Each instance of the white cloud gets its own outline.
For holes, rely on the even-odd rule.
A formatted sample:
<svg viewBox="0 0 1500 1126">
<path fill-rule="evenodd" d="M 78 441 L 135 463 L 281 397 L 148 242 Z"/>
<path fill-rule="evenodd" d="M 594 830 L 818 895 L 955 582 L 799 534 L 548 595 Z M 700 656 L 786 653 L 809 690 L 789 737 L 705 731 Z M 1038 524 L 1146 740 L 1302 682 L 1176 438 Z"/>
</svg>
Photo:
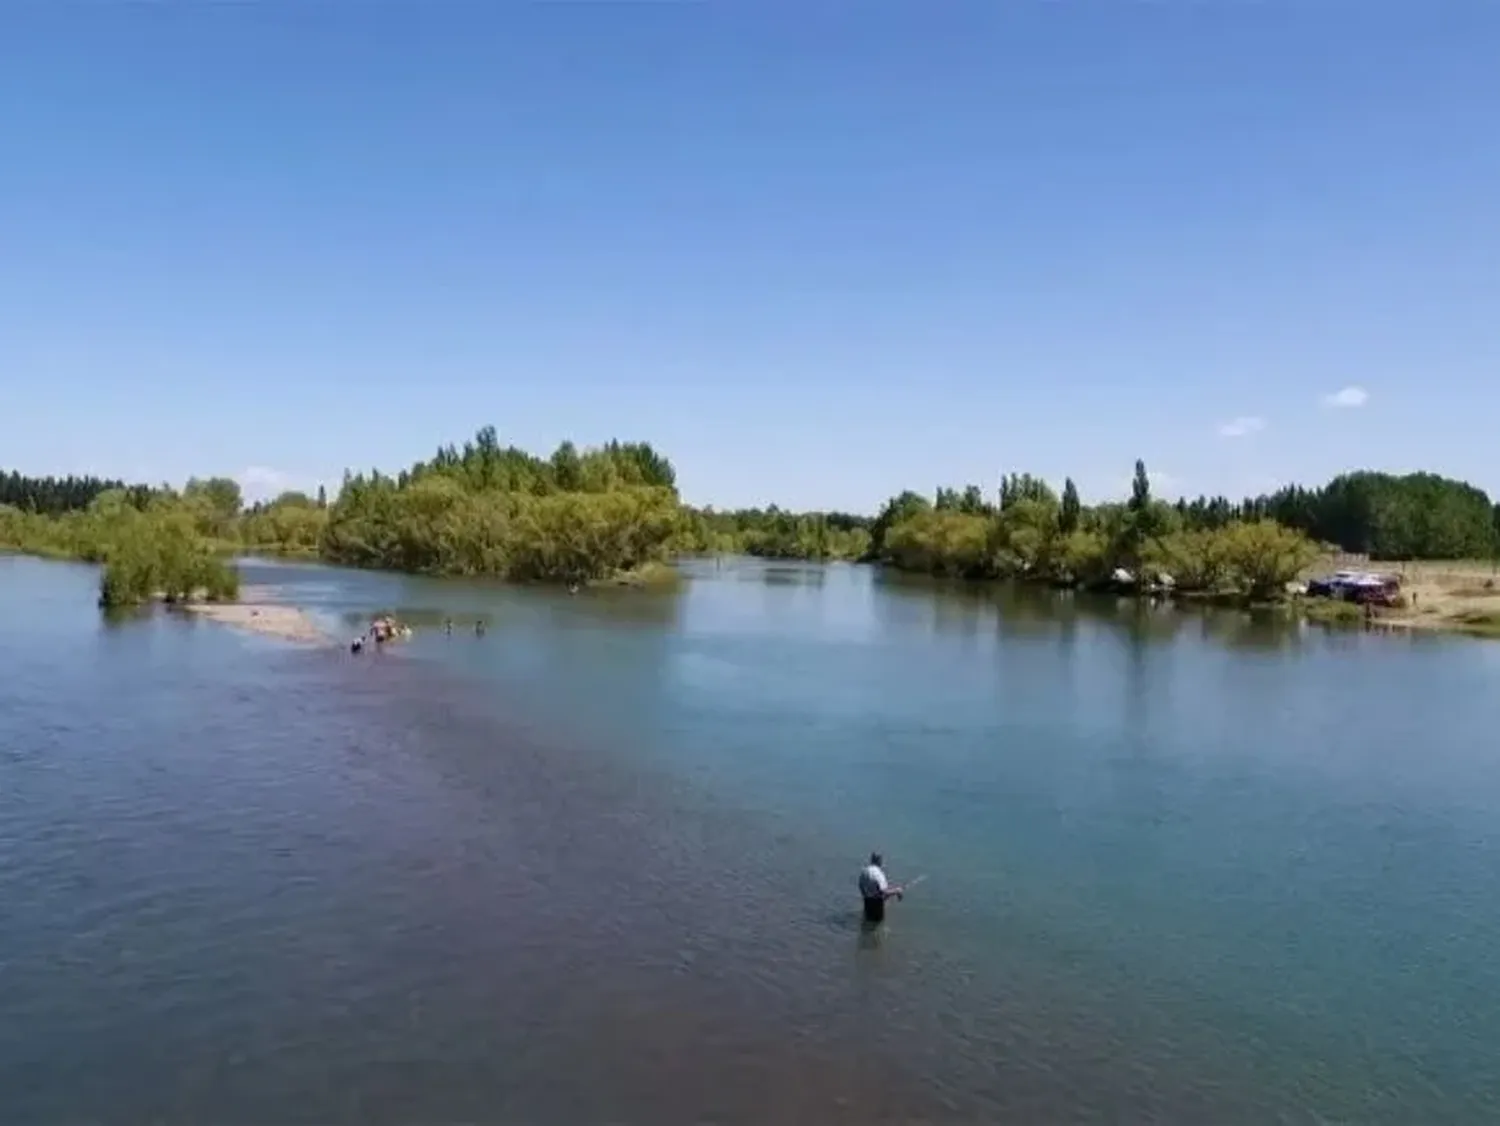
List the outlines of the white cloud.
<svg viewBox="0 0 1500 1126">
<path fill-rule="evenodd" d="M 1369 397 L 1368 393 L 1364 388 L 1357 386 L 1347 386 L 1336 392 L 1324 396 L 1322 402 L 1325 407 L 1340 409 L 1363 407 L 1367 402 Z"/>
<path fill-rule="evenodd" d="M 276 469 L 260 466 L 245 467 L 234 479 L 239 483 L 247 500 L 252 501 L 270 499 L 291 488 L 291 476 Z"/>
<path fill-rule="evenodd" d="M 1221 437 L 1232 439 L 1245 437 L 1265 429 L 1266 425 L 1265 419 L 1255 416 L 1241 416 L 1221 425 L 1217 430 Z"/>
</svg>

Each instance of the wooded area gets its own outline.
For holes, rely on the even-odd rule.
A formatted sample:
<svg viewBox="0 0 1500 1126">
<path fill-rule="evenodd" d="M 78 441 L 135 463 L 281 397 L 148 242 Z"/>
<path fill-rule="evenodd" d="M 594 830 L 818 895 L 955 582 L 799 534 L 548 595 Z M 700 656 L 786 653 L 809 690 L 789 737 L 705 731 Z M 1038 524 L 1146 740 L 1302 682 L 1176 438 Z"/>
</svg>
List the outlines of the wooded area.
<svg viewBox="0 0 1500 1126">
<path fill-rule="evenodd" d="M 1318 488 L 1295 486 L 1235 503 L 1222 496 L 1167 502 L 1153 496 L 1144 464 L 1138 462 L 1129 499 L 1086 506 L 1071 478 L 1059 490 L 1029 473 L 1006 473 L 992 496 L 976 485 L 937 489 L 931 499 L 910 490 L 893 497 L 872 517 L 842 513 L 796 513 L 775 507 L 722 512 L 682 505 L 672 463 L 647 443 L 615 442 L 583 451 L 566 441 L 545 459 L 500 442 L 491 426 L 460 447 L 449 445 L 397 474 L 347 472 L 335 499 L 292 492 L 246 508 L 238 484 L 226 478 L 193 479 L 181 490 L 84 477 L 0 476 L 0 547 L 107 562 L 112 569 L 105 593 L 116 601 L 199 588 L 224 593 L 230 581 L 204 561 L 235 550 L 266 551 L 403 571 L 580 583 L 633 572 L 687 553 L 745 553 L 772 558 L 877 562 L 907 570 L 975 578 L 1018 577 L 1079 585 L 1104 581 L 1118 569 L 1166 571 L 1181 588 L 1271 594 L 1322 549 L 1365 554 L 1376 560 L 1493 558 L 1500 543 L 1500 510 L 1480 488 L 1432 474 L 1347 473 Z"/>
</svg>

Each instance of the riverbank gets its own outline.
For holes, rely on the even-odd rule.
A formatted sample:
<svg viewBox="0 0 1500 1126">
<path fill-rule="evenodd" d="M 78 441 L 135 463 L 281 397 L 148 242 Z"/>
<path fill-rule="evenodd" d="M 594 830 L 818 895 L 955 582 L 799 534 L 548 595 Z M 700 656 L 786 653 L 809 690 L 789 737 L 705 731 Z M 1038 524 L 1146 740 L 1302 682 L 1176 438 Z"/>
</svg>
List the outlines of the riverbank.
<svg viewBox="0 0 1500 1126">
<path fill-rule="evenodd" d="M 908 578 L 914 583 L 930 581 L 980 587 L 1009 582 L 1032 589 L 1072 590 L 1189 610 L 1211 609 L 1274 615 L 1330 627 L 1412 629 L 1500 640 L 1500 570 L 1493 562 L 1480 560 L 1428 561 L 1383 565 L 1344 556 L 1310 566 L 1301 576 L 1304 581 L 1348 568 L 1400 575 L 1402 595 L 1399 606 L 1367 608 L 1349 601 L 1289 593 L 1273 599 L 1255 600 L 1234 591 L 1187 591 L 1157 588 L 1148 590 L 1108 583 L 1076 587 L 1020 577 L 1005 579 L 942 578 L 883 565 L 891 575 Z"/>
<path fill-rule="evenodd" d="M 1260 608 L 1283 611 L 1326 626 L 1378 625 L 1395 629 L 1417 629 L 1500 639 L 1500 570 L 1494 562 L 1478 560 L 1426 561 L 1384 566 L 1342 557 L 1324 558 L 1304 572 L 1304 579 L 1350 566 L 1388 571 L 1402 577 L 1403 606 L 1376 609 L 1370 618 L 1356 605 L 1327 599 L 1295 597 Z M 304 643 L 329 643 L 332 639 L 298 608 L 267 602 L 265 592 L 251 588 L 236 602 L 194 602 L 178 605 L 185 612 L 268 636 Z M 665 588 L 683 580 L 678 563 L 721 556 L 681 556 L 670 562 L 655 562 L 602 579 L 591 580 L 581 585 L 590 588 Z M 1227 608 L 1244 608 L 1244 601 L 1230 596 L 1181 592 L 1166 596 L 1184 603 L 1209 603 Z M 324 562 L 313 554 L 270 550 L 263 545 L 239 554 L 276 560 L 316 564 Z M 58 560 L 78 560 L 78 555 L 37 547 L 4 547 L 0 553 Z M 861 563 L 915 577 L 931 577 L 881 563 Z M 383 568 L 355 568 L 393 575 L 407 573 Z M 1164 594 L 1141 592 L 1135 597 L 1158 598 Z"/>
<path fill-rule="evenodd" d="M 1492 561 L 1427 561 L 1383 566 L 1365 561 L 1340 558 L 1307 571 L 1307 579 L 1348 568 L 1400 576 L 1401 591 L 1397 606 L 1369 608 L 1337 599 L 1297 597 L 1288 602 L 1289 609 L 1306 620 L 1326 625 L 1369 626 L 1403 630 L 1412 629 L 1453 633 L 1500 639 L 1500 574 Z"/>
<path fill-rule="evenodd" d="M 1377 610 L 1375 617 L 1377 622 L 1395 627 L 1456 632 L 1500 639 L 1500 572 L 1492 561 L 1435 561 L 1398 565 L 1389 569 L 1401 577 L 1404 606 L 1397 608 Z"/>
</svg>

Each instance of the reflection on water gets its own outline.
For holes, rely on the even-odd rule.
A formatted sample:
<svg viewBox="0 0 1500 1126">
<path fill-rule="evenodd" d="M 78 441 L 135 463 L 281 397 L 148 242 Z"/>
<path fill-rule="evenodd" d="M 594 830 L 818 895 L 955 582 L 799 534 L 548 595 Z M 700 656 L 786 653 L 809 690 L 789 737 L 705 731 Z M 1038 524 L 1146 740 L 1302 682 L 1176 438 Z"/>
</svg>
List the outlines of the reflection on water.
<svg viewBox="0 0 1500 1126">
<path fill-rule="evenodd" d="M 119 606 L 101 607 L 100 612 L 100 621 L 106 629 L 118 629 L 139 623 L 150 618 L 156 612 L 152 606 Z"/>
<path fill-rule="evenodd" d="M 797 585 L 819 587 L 824 585 L 828 572 L 826 566 L 805 564 L 769 563 L 760 571 L 759 580 L 769 585 Z"/>
<path fill-rule="evenodd" d="M 679 622 L 686 590 L 679 585 L 668 585 L 658 588 L 640 590 L 605 588 L 581 592 L 566 609 L 559 603 L 553 603 L 561 611 L 586 614 L 593 621 L 606 628 L 611 624 L 651 626 L 666 630 L 674 630 Z"/>
<path fill-rule="evenodd" d="M 1056 589 L 1024 583 L 983 583 L 873 570 L 869 581 L 882 595 L 874 607 L 884 622 L 900 630 L 920 621 L 932 632 L 973 638 L 993 632 L 1010 641 L 1075 639 L 1081 625 L 1089 624 L 1135 643 L 1170 644 L 1181 631 L 1195 629 L 1218 645 L 1257 651 L 1295 650 L 1310 637 L 1358 634 L 1361 630 L 1310 624 L 1284 611 L 1223 608 L 1195 601 L 1145 600 L 1124 596 Z"/>
</svg>

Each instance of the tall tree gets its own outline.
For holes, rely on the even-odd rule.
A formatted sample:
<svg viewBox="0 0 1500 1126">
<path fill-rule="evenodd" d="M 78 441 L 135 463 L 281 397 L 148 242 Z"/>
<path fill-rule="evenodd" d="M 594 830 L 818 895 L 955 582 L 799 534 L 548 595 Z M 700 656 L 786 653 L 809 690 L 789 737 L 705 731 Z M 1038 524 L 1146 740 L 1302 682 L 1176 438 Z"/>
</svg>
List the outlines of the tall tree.
<svg viewBox="0 0 1500 1126">
<path fill-rule="evenodd" d="M 1059 516 L 1059 529 L 1064 534 L 1070 534 L 1078 529 L 1080 522 L 1082 505 L 1073 478 L 1069 477 L 1065 479 Z"/>
<path fill-rule="evenodd" d="M 101 493 L 126 487 L 122 482 L 89 476 L 83 477 L 70 476 L 63 478 L 52 477 L 34 478 L 13 471 L 7 474 L 0 472 L 0 504 L 24 511 L 47 515 L 57 515 L 67 512 L 85 510 Z"/>
<path fill-rule="evenodd" d="M 575 491 L 581 488 L 583 479 L 581 462 L 575 445 L 570 441 L 563 441 L 551 457 L 551 465 L 557 487 L 564 491 Z"/>
<path fill-rule="evenodd" d="M 1136 512 L 1146 509 L 1152 500 L 1149 476 L 1144 461 L 1137 459 L 1135 466 L 1131 497 L 1128 506 L 1130 510 Z"/>
</svg>

